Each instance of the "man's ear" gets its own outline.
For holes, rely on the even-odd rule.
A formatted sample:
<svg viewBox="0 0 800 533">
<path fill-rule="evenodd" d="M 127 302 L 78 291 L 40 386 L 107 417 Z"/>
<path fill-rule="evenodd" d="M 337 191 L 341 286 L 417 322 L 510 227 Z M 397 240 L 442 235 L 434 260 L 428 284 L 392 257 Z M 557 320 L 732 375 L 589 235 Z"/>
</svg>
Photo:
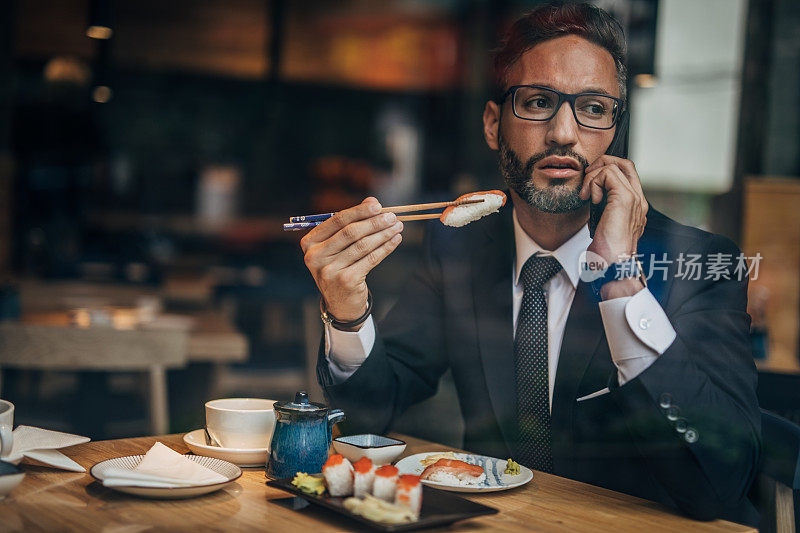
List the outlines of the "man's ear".
<svg viewBox="0 0 800 533">
<path fill-rule="evenodd" d="M 496 102 L 489 100 L 486 104 L 483 116 L 484 134 L 487 145 L 494 150 L 499 150 L 499 145 L 498 141 L 499 137 L 499 129 L 501 108 Z"/>
</svg>

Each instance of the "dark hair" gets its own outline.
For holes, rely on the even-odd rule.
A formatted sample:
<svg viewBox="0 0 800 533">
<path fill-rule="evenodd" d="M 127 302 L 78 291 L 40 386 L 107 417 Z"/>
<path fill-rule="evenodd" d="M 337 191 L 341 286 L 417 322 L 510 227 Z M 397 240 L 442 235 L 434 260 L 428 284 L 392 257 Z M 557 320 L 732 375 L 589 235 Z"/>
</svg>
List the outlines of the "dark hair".
<svg viewBox="0 0 800 533">
<path fill-rule="evenodd" d="M 494 51 L 494 80 L 500 96 L 505 90 L 509 71 L 523 54 L 541 42 L 567 35 L 577 35 L 607 50 L 611 55 L 615 63 L 620 92 L 620 96 L 624 99 L 626 95 L 627 72 L 625 65 L 625 41 L 623 29 L 617 20 L 605 11 L 591 4 L 585 3 L 573 3 L 553 2 L 538 6 L 528 13 L 515 21 L 503 40 L 500 47 Z"/>
</svg>

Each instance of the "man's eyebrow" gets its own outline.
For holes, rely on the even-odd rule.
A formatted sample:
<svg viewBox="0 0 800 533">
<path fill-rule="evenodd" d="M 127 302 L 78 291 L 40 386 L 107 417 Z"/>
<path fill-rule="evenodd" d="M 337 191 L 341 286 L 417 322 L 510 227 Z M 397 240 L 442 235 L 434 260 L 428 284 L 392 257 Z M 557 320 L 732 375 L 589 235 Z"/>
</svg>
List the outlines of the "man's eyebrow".
<svg viewBox="0 0 800 533">
<path fill-rule="evenodd" d="M 609 91 L 601 87 L 597 86 L 592 86 L 590 87 L 585 87 L 580 90 L 577 94 L 588 93 L 594 93 L 606 95 L 613 96 Z M 546 84 L 536 84 L 532 84 L 533 85 L 550 89 L 558 90 Z"/>
<path fill-rule="evenodd" d="M 600 87 L 587 87 L 589 88 L 585 88 L 580 92 L 585 93 L 595 93 L 607 95 L 611 96 L 610 92 Z"/>
</svg>

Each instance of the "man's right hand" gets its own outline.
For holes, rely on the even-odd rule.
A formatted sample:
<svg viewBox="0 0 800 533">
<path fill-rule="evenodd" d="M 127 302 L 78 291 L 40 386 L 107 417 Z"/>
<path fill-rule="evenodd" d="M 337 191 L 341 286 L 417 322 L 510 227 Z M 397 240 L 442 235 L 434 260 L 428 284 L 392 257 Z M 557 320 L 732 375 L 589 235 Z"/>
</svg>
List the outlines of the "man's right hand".
<svg viewBox="0 0 800 533">
<path fill-rule="evenodd" d="M 369 197 L 357 206 L 341 211 L 312 230 L 302 238 L 301 242 L 305 263 L 312 275 L 325 301 L 328 312 L 341 321 L 357 320 L 366 310 L 368 292 L 365 279 L 367 274 L 395 249 L 401 242 L 403 225 L 392 212 L 380 214 L 381 206 L 375 198 Z"/>
</svg>

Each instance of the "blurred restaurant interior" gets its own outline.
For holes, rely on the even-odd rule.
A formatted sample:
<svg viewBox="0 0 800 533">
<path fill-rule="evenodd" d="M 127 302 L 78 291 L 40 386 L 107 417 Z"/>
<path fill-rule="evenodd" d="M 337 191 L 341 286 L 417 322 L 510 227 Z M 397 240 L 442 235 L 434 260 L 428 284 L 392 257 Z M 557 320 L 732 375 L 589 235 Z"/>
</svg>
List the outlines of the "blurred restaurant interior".
<svg viewBox="0 0 800 533">
<path fill-rule="evenodd" d="M 496 156 L 483 141 L 481 113 L 490 94 L 489 53 L 508 24 L 537 2 L 530 0 L 169 0 L 10 0 L 0 16 L 0 273 L 0 395 L 17 406 L 16 422 L 102 438 L 185 431 L 203 426 L 202 403 L 212 398 L 245 396 L 286 400 L 302 388 L 321 401 L 314 368 L 320 336 L 319 297 L 299 247 L 300 233 L 283 233 L 281 225 L 291 214 L 336 211 L 374 194 L 384 205 L 446 200 L 468 191 L 503 187 Z M 800 423 L 800 47 L 800 2 L 790 0 L 596 0 L 622 22 L 627 33 L 631 124 L 627 147 L 652 205 L 679 221 L 730 236 L 748 256 L 762 256 L 749 296 L 754 354 L 760 373 L 760 402 Z M 396 430 L 456 446 L 462 442 L 456 395 L 445 381 L 436 397 L 412 409 Z M 402 247 L 369 276 L 379 316 L 387 310 L 416 261 L 423 226 L 408 224 Z"/>
</svg>

